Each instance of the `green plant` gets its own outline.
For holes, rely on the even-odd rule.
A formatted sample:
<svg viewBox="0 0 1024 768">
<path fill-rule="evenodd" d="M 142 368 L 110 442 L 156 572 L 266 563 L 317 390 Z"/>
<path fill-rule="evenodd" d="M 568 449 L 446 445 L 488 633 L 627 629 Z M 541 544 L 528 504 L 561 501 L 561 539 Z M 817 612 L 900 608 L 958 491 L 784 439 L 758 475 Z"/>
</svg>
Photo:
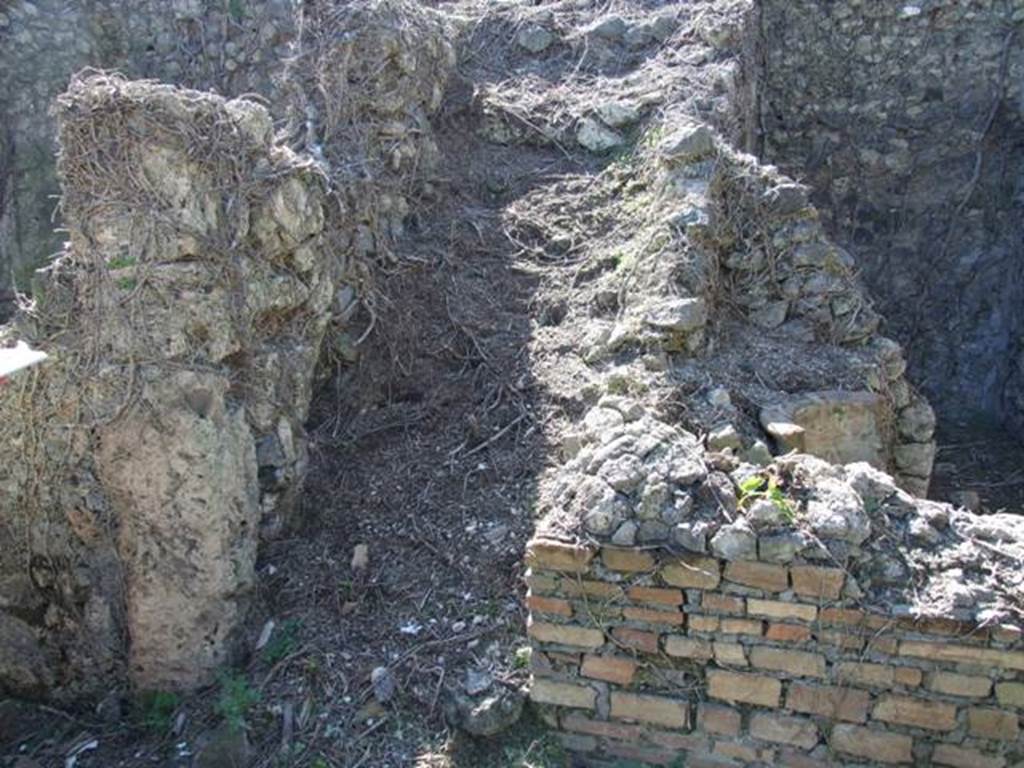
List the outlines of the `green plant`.
<svg viewBox="0 0 1024 768">
<path fill-rule="evenodd" d="M 241 22 L 245 17 L 245 9 L 243 0 L 229 0 L 228 6 L 230 15 L 235 22 Z"/>
<path fill-rule="evenodd" d="M 180 703 L 179 697 L 174 693 L 163 691 L 150 691 L 142 694 L 139 702 L 141 723 L 143 727 L 155 733 L 163 734 L 170 730 L 173 723 L 173 716 Z"/>
<path fill-rule="evenodd" d="M 123 277 L 125 278 L 120 278 L 117 282 L 118 287 L 123 290 L 128 291 L 133 290 L 137 286 L 137 282 L 135 278 L 131 277 Z"/>
<path fill-rule="evenodd" d="M 260 695 L 258 691 L 252 689 L 247 679 L 240 674 L 221 673 L 220 678 L 220 693 L 214 709 L 217 714 L 223 717 L 232 730 L 239 730 L 245 727 L 247 714 L 252 707 L 260 701 Z"/>
<path fill-rule="evenodd" d="M 108 261 L 107 264 L 108 268 L 112 270 L 117 270 L 133 266 L 137 263 L 135 258 L 130 256 L 122 256 L 120 257 L 116 257 Z"/>
<path fill-rule="evenodd" d="M 298 642 L 298 633 L 302 625 L 300 620 L 290 619 L 285 621 L 264 648 L 262 654 L 265 661 L 271 664 L 275 664 L 290 655 L 296 649 Z"/>
<path fill-rule="evenodd" d="M 766 499 L 776 506 L 787 521 L 792 522 L 795 517 L 794 509 L 786 498 L 775 477 L 766 477 L 762 475 L 753 475 L 743 480 L 739 485 L 740 494 L 739 504 L 742 508 L 746 508 L 757 499 Z"/>
<path fill-rule="evenodd" d="M 512 665 L 514 669 L 525 669 L 529 667 L 532 659 L 532 648 L 528 646 L 523 646 L 515 650 Z"/>
</svg>

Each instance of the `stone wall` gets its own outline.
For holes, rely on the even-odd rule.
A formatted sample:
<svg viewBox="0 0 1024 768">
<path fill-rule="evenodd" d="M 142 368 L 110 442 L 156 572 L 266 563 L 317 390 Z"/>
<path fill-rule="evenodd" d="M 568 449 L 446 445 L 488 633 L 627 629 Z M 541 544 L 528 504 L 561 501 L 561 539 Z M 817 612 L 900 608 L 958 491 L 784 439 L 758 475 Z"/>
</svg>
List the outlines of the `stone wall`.
<svg viewBox="0 0 1024 768">
<path fill-rule="evenodd" d="M 49 111 L 55 97 L 64 91 L 72 74 L 85 67 L 115 69 L 131 77 L 156 79 L 231 96 L 249 93 L 270 96 L 272 77 L 286 52 L 294 27 L 290 0 L 141 0 L 5 0 L 0 3 L 0 295 L 0 315 L 4 314 L 5 294 L 12 285 L 27 291 L 31 271 L 60 250 L 65 234 L 55 230 L 61 223 L 55 212 L 59 189 L 54 165 L 55 125 Z"/>
<path fill-rule="evenodd" d="M 975 409 L 1024 422 L 1021 331 L 1024 326 L 1024 230 L 1021 217 L 1024 169 L 1024 5 L 1002 0 L 925 0 L 909 3 L 807 0 L 760 0 L 751 15 L 743 86 L 740 90 L 748 149 L 809 182 L 832 235 L 854 253 L 868 285 L 890 323 L 889 332 L 909 350 L 912 376 L 933 400 L 963 412 Z"/>
<path fill-rule="evenodd" d="M 581 767 L 624 764 L 711 766 L 931 765 L 961 768 L 1002 768 L 1024 757 L 1019 717 L 1024 706 L 1024 654 L 1013 560 L 1024 553 L 1024 538 L 1010 516 L 981 517 L 905 495 L 886 476 L 861 463 L 838 468 L 809 457 L 788 456 L 756 475 L 728 476 L 710 466 L 692 437 L 640 416 L 628 452 L 620 439 L 594 444 L 587 457 L 592 477 L 566 477 L 564 503 L 552 506 L 527 552 L 528 630 L 532 647 L 532 699 Z M 592 482 L 600 477 L 622 490 L 628 475 L 614 457 L 642 452 L 670 469 L 662 492 L 648 484 L 638 495 L 595 495 Z"/>
</svg>

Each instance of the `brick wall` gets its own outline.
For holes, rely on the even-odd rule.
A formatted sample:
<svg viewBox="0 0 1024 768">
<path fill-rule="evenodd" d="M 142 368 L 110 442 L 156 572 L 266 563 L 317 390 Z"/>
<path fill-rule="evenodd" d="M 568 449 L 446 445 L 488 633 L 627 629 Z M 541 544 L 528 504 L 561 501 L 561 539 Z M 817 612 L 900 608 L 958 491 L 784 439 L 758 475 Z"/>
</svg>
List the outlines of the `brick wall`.
<svg viewBox="0 0 1024 768">
<path fill-rule="evenodd" d="M 610 766 L 628 764 L 715 766 L 933 765 L 960 768 L 1003 768 L 1024 757 L 1018 718 L 1024 703 L 1024 645 L 1019 628 L 1007 624 L 985 627 L 940 617 L 916 618 L 844 601 L 845 570 L 818 562 L 784 564 L 673 554 L 664 549 L 570 544 L 537 537 L 528 547 L 528 602 L 533 675 L 531 698 L 581 766 Z"/>
</svg>

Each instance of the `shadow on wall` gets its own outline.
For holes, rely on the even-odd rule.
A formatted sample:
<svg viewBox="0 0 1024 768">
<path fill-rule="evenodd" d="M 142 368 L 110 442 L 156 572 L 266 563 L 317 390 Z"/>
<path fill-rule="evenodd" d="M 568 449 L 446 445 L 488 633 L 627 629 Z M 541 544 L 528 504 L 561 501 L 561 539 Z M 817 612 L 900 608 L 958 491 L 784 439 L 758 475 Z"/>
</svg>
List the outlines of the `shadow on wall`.
<svg viewBox="0 0 1024 768">
<path fill-rule="evenodd" d="M 808 0 L 762 0 L 750 17 L 744 86 L 746 134 L 762 158 L 808 180 L 834 238 L 852 250 L 893 335 L 907 348 L 912 376 L 944 412 L 953 415 L 966 405 L 1024 427 L 1024 354 L 1020 340 L 1024 325 L 1024 104 L 1023 11 L 994 0 L 966 6 L 954 0 L 917 4 L 894 4 L 883 11 L 870 4 Z"/>
</svg>

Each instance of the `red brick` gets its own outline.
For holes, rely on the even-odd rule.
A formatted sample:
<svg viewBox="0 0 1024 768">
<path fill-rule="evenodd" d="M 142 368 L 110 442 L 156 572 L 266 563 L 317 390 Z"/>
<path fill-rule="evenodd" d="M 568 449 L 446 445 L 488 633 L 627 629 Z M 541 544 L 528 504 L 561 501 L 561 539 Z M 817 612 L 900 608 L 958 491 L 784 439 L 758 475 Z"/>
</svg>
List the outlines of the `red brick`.
<svg viewBox="0 0 1024 768">
<path fill-rule="evenodd" d="M 860 625 L 865 623 L 865 614 L 858 610 L 835 608 L 827 608 L 821 610 L 820 619 L 823 624 L 830 625 Z"/>
<path fill-rule="evenodd" d="M 837 647 L 844 650 L 861 651 L 864 649 L 864 638 L 858 635 L 852 634 L 847 630 L 829 630 L 821 629 L 816 631 L 815 635 L 817 640 L 820 644 Z"/>
<path fill-rule="evenodd" d="M 679 606 L 683 604 L 683 594 L 681 590 L 677 589 L 668 589 L 636 586 L 628 589 L 627 594 L 630 600 L 637 602 L 660 605 L 673 606 Z"/>
<path fill-rule="evenodd" d="M 837 665 L 836 670 L 836 680 L 842 684 L 850 684 L 873 687 L 888 688 L 894 684 L 895 676 L 895 666 L 869 663 L 844 662 Z"/>
<path fill-rule="evenodd" d="M 677 761 L 678 756 L 675 752 L 637 746 L 632 744 L 608 741 L 605 745 L 605 749 L 609 754 L 624 760 L 653 765 L 670 766 Z"/>
<path fill-rule="evenodd" d="M 761 616 L 769 619 L 806 621 L 810 622 L 814 621 L 817 615 L 817 608 L 811 605 L 778 601 L 763 600 L 750 598 L 747 604 L 748 615 L 755 616 Z"/>
<path fill-rule="evenodd" d="M 917 668 L 896 666 L 894 670 L 894 683 L 912 688 L 920 686 L 923 678 L 922 671 Z"/>
<path fill-rule="evenodd" d="M 706 640 L 676 635 L 666 635 L 665 640 L 665 651 L 667 655 L 679 658 L 710 660 L 713 656 L 711 643 Z"/>
<path fill-rule="evenodd" d="M 628 620 L 656 624 L 661 624 L 673 626 L 682 626 L 684 623 L 684 614 L 678 611 L 661 611 L 657 610 L 633 607 L 625 607 L 622 611 L 623 617 Z"/>
<path fill-rule="evenodd" d="M 625 657 L 589 655 L 584 655 L 584 659 L 581 669 L 581 674 L 585 677 L 602 680 L 622 685 L 628 685 L 632 683 L 638 664 L 631 659 Z"/>
<path fill-rule="evenodd" d="M 643 572 L 655 570 L 657 560 L 648 552 L 632 549 L 620 549 L 609 547 L 601 547 L 601 560 L 605 567 L 611 570 L 625 572 Z"/>
<path fill-rule="evenodd" d="M 708 669 L 707 675 L 707 691 L 710 698 L 731 702 L 748 703 L 768 707 L 778 707 L 781 696 L 781 684 L 779 680 L 765 676 Z"/>
<path fill-rule="evenodd" d="M 977 750 L 965 748 L 947 744 L 937 744 L 932 755 L 932 763 L 937 765 L 950 766 L 954 768 L 1005 768 L 1006 760 L 1001 756 L 987 755 Z"/>
<path fill-rule="evenodd" d="M 802 651 L 798 651 L 760 646 L 755 646 L 750 649 L 750 661 L 752 666 L 768 670 L 784 672 L 791 675 L 824 678 L 826 673 L 826 662 L 823 655 Z"/>
<path fill-rule="evenodd" d="M 635 694 L 612 690 L 610 695 L 611 717 L 645 722 L 672 728 L 684 729 L 690 725 L 689 705 L 687 701 L 667 698 L 660 696 Z"/>
<path fill-rule="evenodd" d="M 604 644 L 604 633 L 594 628 L 571 625 L 552 624 L 530 620 L 528 624 L 528 635 L 542 642 L 581 647 L 586 648 L 598 648 Z"/>
<path fill-rule="evenodd" d="M 563 594 L 572 597 L 590 597 L 605 600 L 621 600 L 624 596 L 623 588 L 618 585 L 600 581 L 586 580 L 563 579 L 561 590 Z"/>
<path fill-rule="evenodd" d="M 872 713 L 873 719 L 880 720 L 891 723 L 939 731 L 950 731 L 956 728 L 957 707 L 953 705 L 943 702 L 925 700 L 901 696 L 887 695 L 880 698 L 876 704 Z"/>
<path fill-rule="evenodd" d="M 929 676 L 928 689 L 934 692 L 956 696 L 979 698 L 988 697 L 992 689 L 993 681 L 986 677 L 971 676 L 943 671 L 936 671 Z"/>
<path fill-rule="evenodd" d="M 720 631 L 724 634 L 735 634 L 761 637 L 763 626 L 761 620 L 751 619 L 727 618 L 722 618 L 720 624 Z"/>
<path fill-rule="evenodd" d="M 995 666 L 1017 670 L 1024 670 L 1024 651 L 1008 651 L 972 646 L 931 642 L 924 642 L 904 640 L 899 643 L 899 655 L 929 659 L 934 662 L 943 661 L 988 666 Z"/>
<path fill-rule="evenodd" d="M 702 703 L 698 707 L 698 729 L 710 733 L 728 736 L 738 736 L 740 731 L 742 718 L 741 713 L 731 707 Z"/>
<path fill-rule="evenodd" d="M 843 724 L 839 724 L 832 729 L 831 746 L 836 751 L 855 756 L 886 763 L 913 763 L 912 740 L 909 736 L 870 729 L 865 727 Z"/>
<path fill-rule="evenodd" d="M 787 569 L 782 566 L 752 561 L 731 561 L 726 566 L 724 576 L 727 580 L 747 586 L 772 592 L 779 592 L 787 590 L 789 586 Z"/>
<path fill-rule="evenodd" d="M 658 653 L 658 634 L 646 631 L 624 627 L 616 627 L 611 630 L 611 634 L 615 641 L 623 646 L 635 649 L 645 653 L 652 654 Z"/>
<path fill-rule="evenodd" d="M 568 601 L 556 598 L 531 595 L 527 597 L 527 606 L 531 612 L 543 614 L 556 615 L 567 617 L 571 617 L 573 613 L 572 605 Z"/>
<path fill-rule="evenodd" d="M 675 733 L 656 730 L 648 730 L 647 735 L 648 740 L 660 746 L 674 750 L 699 751 L 708 747 L 707 739 L 701 733 Z"/>
<path fill-rule="evenodd" d="M 745 763 L 751 763 L 758 760 L 758 750 L 754 747 L 750 745 L 728 741 L 715 740 L 714 745 L 714 753 L 724 757 L 742 761 Z"/>
<path fill-rule="evenodd" d="M 794 592 L 799 595 L 818 599 L 835 600 L 840 598 L 845 580 L 845 573 L 840 569 L 809 566 L 793 566 L 790 570 Z"/>
<path fill-rule="evenodd" d="M 597 693 L 594 689 L 584 686 L 535 678 L 529 692 L 531 700 L 538 703 L 574 708 L 589 709 L 594 710 L 596 706 Z"/>
<path fill-rule="evenodd" d="M 731 666 L 744 667 L 748 666 L 745 647 L 741 644 L 737 643 L 713 642 L 714 657 L 717 663 L 723 666 Z"/>
<path fill-rule="evenodd" d="M 765 635 L 767 639 L 776 641 L 787 642 L 804 642 L 810 640 L 811 636 L 810 630 L 807 626 L 789 624 L 769 623 Z"/>
<path fill-rule="evenodd" d="M 970 708 L 967 713 L 968 729 L 971 735 L 982 738 L 1006 741 L 1013 741 L 1017 739 L 1019 734 L 1019 723 L 1017 714 L 996 709 L 980 708 Z"/>
<path fill-rule="evenodd" d="M 529 569 L 524 578 L 529 589 L 532 594 L 551 594 L 557 592 L 560 580 L 558 577 L 544 573 L 539 573 Z"/>
<path fill-rule="evenodd" d="M 711 613 L 739 615 L 742 616 L 745 611 L 745 600 L 741 597 L 727 595 L 711 592 L 704 592 L 701 597 L 701 606 L 702 610 Z"/>
<path fill-rule="evenodd" d="M 832 686 L 816 686 L 796 682 L 790 685 L 786 699 L 786 707 L 798 712 L 823 716 L 832 720 L 841 720 L 861 723 L 866 722 L 871 699 L 868 692 L 854 689 Z"/>
<path fill-rule="evenodd" d="M 715 589 L 720 583 L 720 572 L 718 560 L 699 556 L 682 556 L 663 565 L 661 572 L 662 579 L 667 583 L 673 586 L 709 590 Z"/>
<path fill-rule="evenodd" d="M 643 736 L 644 731 L 643 726 L 620 723 L 593 720 L 573 711 L 563 716 L 561 724 L 564 729 L 579 733 L 628 741 L 639 741 Z"/>
<path fill-rule="evenodd" d="M 715 616 L 707 616 L 692 614 L 688 614 L 687 625 L 691 632 L 716 632 L 719 630 L 720 622 L 719 618 Z"/>
<path fill-rule="evenodd" d="M 536 539 L 527 544 L 526 562 L 529 566 L 544 569 L 574 573 L 583 573 L 589 570 L 590 563 L 597 551 L 592 547 L 572 544 L 552 540 Z"/>
<path fill-rule="evenodd" d="M 750 734 L 756 738 L 775 743 L 790 745 L 809 750 L 813 748 L 819 741 L 819 733 L 816 725 L 809 718 L 788 716 L 770 713 L 756 713 L 751 717 L 750 726 Z"/>
</svg>

